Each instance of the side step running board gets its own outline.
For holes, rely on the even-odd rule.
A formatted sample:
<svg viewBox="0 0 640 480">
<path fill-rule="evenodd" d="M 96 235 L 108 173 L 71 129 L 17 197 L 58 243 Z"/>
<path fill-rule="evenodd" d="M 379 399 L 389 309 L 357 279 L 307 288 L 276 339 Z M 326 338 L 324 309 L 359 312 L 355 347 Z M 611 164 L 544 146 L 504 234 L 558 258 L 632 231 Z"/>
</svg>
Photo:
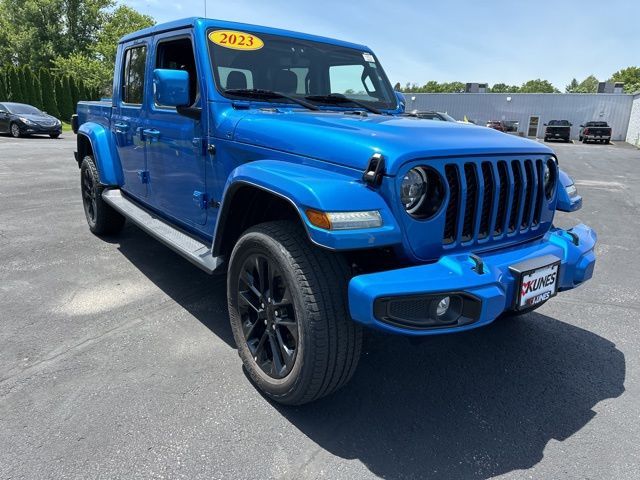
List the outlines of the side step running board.
<svg viewBox="0 0 640 480">
<path fill-rule="evenodd" d="M 119 189 L 103 190 L 102 197 L 107 203 L 147 233 L 154 237 L 179 254 L 206 272 L 211 274 L 223 264 L 223 257 L 214 257 L 209 247 L 205 244 L 170 225 L 160 218 L 123 196 Z"/>
</svg>

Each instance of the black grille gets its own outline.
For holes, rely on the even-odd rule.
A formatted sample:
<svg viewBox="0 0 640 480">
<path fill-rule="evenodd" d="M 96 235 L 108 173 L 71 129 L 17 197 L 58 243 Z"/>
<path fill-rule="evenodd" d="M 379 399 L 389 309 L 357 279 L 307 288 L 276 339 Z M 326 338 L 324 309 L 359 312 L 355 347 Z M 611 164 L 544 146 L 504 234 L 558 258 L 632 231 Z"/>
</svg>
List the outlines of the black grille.
<svg viewBox="0 0 640 480">
<path fill-rule="evenodd" d="M 458 169 L 456 165 L 447 165 L 445 168 L 445 173 L 449 187 L 450 195 L 449 201 L 446 213 L 444 235 L 444 244 L 452 243 L 455 241 L 457 229 L 457 216 L 459 209 L 459 202 L 460 194 L 459 190 L 460 186 L 459 181 Z"/>
<path fill-rule="evenodd" d="M 462 232 L 462 239 L 465 243 L 473 238 L 478 196 L 478 181 L 476 173 L 476 166 L 472 163 L 466 163 L 464 166 L 465 178 L 467 187 L 464 218 Z"/>
<path fill-rule="evenodd" d="M 476 162 L 467 162 L 462 165 L 448 163 L 445 167 L 445 174 L 450 194 L 446 211 L 445 226 L 443 234 L 443 244 L 451 244 L 457 242 L 467 243 L 476 240 L 502 236 L 507 231 L 510 235 L 539 225 L 544 198 L 544 187 L 542 183 L 543 160 L 514 160 L 493 162 L 486 161 Z"/>
</svg>

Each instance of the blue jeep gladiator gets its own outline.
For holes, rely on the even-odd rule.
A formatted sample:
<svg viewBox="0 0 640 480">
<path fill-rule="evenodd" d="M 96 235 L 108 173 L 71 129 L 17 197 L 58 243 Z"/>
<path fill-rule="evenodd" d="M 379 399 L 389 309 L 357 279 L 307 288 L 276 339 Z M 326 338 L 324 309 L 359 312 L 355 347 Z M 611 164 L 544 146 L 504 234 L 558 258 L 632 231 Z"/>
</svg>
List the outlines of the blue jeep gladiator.
<svg viewBox="0 0 640 480">
<path fill-rule="evenodd" d="M 74 123 L 83 202 L 90 230 L 97 235 L 116 234 L 127 219 L 208 273 L 226 273 L 229 317 L 240 356 L 252 380 L 270 398 L 286 404 L 301 404 L 329 394 L 345 384 L 354 373 L 362 346 L 362 325 L 410 337 L 459 332 L 489 324 L 502 314 L 529 312 L 561 291 L 576 287 L 593 276 L 595 233 L 583 224 L 566 231 L 553 227 L 554 212 L 578 210 L 582 201 L 569 177 L 559 169 L 557 157 L 546 145 L 472 125 L 429 121 L 404 115 L 403 95 L 394 92 L 375 54 L 365 46 L 300 33 L 194 17 L 159 25 L 125 36 L 118 45 L 112 100 L 80 103 Z"/>
</svg>

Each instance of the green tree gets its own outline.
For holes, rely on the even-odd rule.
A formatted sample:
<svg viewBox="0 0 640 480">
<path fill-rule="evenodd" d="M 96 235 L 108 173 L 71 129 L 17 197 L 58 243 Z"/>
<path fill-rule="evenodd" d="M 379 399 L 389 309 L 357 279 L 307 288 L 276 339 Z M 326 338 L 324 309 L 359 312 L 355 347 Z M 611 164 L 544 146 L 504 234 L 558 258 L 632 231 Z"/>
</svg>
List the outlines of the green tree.
<svg viewBox="0 0 640 480">
<path fill-rule="evenodd" d="M 33 95 L 32 104 L 38 108 L 42 110 L 44 108 L 41 88 L 39 76 L 32 72 L 31 78 L 32 84 L 31 90 Z"/>
<path fill-rule="evenodd" d="M 576 93 L 579 86 L 579 84 L 576 78 L 573 78 L 571 82 L 565 88 L 565 92 L 568 93 Z"/>
<path fill-rule="evenodd" d="M 640 67 L 635 66 L 631 66 L 620 70 L 614 73 L 609 81 L 620 82 L 624 82 L 624 88 L 625 92 L 631 93 L 640 92 Z"/>
<path fill-rule="evenodd" d="M 497 83 L 492 86 L 490 91 L 493 93 L 517 93 L 520 89 L 521 88 L 517 86 L 513 86 L 503 83 Z"/>
<path fill-rule="evenodd" d="M 52 60 L 58 56 L 65 57 L 75 52 L 87 53 L 91 51 L 98 34 L 105 22 L 109 9 L 114 6 L 114 0 L 0 0 L 0 26 L 2 30 L 0 37 L 0 63 L 9 62 L 20 64 L 29 64 L 34 68 L 51 65 Z"/>
<path fill-rule="evenodd" d="M 17 67 L 9 67 L 7 76 L 8 80 L 8 97 L 9 101 L 16 102 L 21 102 L 23 97 L 23 93 L 22 93 L 19 73 Z"/>
<path fill-rule="evenodd" d="M 7 92 L 5 82 L 5 75 L 3 70 L 0 70 L 0 102 L 2 102 L 6 101 L 7 97 Z"/>
<path fill-rule="evenodd" d="M 519 90 L 522 93 L 560 93 L 549 81 L 540 79 L 535 79 L 523 83 Z"/>
<path fill-rule="evenodd" d="M 440 86 L 440 91 L 444 93 L 461 93 L 465 92 L 466 88 L 466 84 L 459 82 L 451 82 L 447 83 L 442 83 Z"/>
<path fill-rule="evenodd" d="M 75 114 L 76 107 L 79 100 L 80 92 L 77 84 L 73 77 L 68 77 L 69 81 L 69 85 L 71 97 L 71 101 L 73 108 Z"/>
<path fill-rule="evenodd" d="M 53 62 L 55 71 L 61 75 L 70 75 L 77 79 L 81 79 L 88 85 L 98 87 L 104 92 L 108 92 L 113 79 L 113 71 L 115 63 L 118 40 L 123 36 L 134 31 L 154 25 L 155 23 L 152 17 L 141 14 L 128 6 L 120 6 L 104 16 L 104 24 L 97 36 L 94 48 L 91 53 L 81 52 L 75 52 L 65 56 L 57 57 Z"/>
<path fill-rule="evenodd" d="M 33 75 L 31 69 L 26 65 L 21 68 L 23 92 L 23 102 L 32 105 L 36 104 L 35 103 L 35 93 L 33 90 Z"/>
<path fill-rule="evenodd" d="M 68 77 L 59 77 L 59 78 L 56 84 L 56 99 L 61 118 L 64 122 L 69 122 L 71 117 L 74 112 Z"/>
<path fill-rule="evenodd" d="M 41 90 L 41 94 L 43 102 L 43 110 L 55 117 L 60 117 L 60 112 L 58 109 L 56 101 L 56 90 L 54 82 L 48 69 L 41 68 L 39 74 Z"/>
<path fill-rule="evenodd" d="M 590 75 L 581 82 L 579 84 L 575 91 L 577 93 L 597 93 L 599 81 L 594 75 Z"/>
</svg>

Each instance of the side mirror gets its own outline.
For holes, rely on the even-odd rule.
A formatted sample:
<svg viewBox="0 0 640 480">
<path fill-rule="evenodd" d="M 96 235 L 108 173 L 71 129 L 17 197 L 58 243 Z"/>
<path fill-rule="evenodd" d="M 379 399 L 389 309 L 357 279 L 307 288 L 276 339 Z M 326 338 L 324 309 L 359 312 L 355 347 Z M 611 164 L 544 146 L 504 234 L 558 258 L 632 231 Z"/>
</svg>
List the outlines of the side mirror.
<svg viewBox="0 0 640 480">
<path fill-rule="evenodd" d="M 584 125 L 582 124 L 580 124 L 580 127 L 584 127 Z"/>
<path fill-rule="evenodd" d="M 569 123 L 570 128 L 572 126 L 574 125 L 571 123 Z"/>
<path fill-rule="evenodd" d="M 548 126 L 547 123 L 544 123 L 543 126 Z"/>
<path fill-rule="evenodd" d="M 405 95 L 401 92 L 397 91 L 393 92 L 395 93 L 398 103 L 400 107 L 401 113 L 405 113 L 406 103 L 406 99 Z"/>
<path fill-rule="evenodd" d="M 153 77 L 154 93 L 155 102 L 160 105 L 173 107 L 188 106 L 189 102 L 189 76 L 188 72 L 181 70 L 155 69 Z"/>
</svg>

